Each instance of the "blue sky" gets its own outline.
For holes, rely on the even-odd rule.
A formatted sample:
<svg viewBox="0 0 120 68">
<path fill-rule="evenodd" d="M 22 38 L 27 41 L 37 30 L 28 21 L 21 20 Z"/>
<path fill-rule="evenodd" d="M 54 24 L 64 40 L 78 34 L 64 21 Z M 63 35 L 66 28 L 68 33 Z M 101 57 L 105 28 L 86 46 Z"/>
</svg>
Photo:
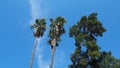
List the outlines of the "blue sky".
<svg viewBox="0 0 120 68">
<path fill-rule="evenodd" d="M 98 43 L 102 49 L 100 50 L 105 51 L 112 51 L 113 56 L 117 57 L 115 58 L 120 58 L 120 53 L 119 55 L 120 47 L 120 22 L 119 24 L 120 16 L 120 10 L 119 5 L 120 7 L 120 1 L 118 0 L 50 0 L 35 0 L 32 2 L 34 7 L 35 4 L 37 7 L 36 9 L 32 9 L 32 5 L 29 2 L 33 0 L 1 0 L 0 3 L 0 68 L 29 68 L 29 63 L 33 46 L 34 40 L 32 33 L 33 33 L 33 30 L 30 29 L 30 25 L 32 21 L 36 18 L 40 18 L 43 17 L 47 19 L 47 27 L 49 24 L 49 18 L 53 17 L 54 18 L 57 16 L 62 16 L 66 18 L 67 19 L 67 23 L 65 26 L 66 32 L 67 33 L 62 36 L 62 41 L 56 51 L 55 54 L 54 68 L 67 68 L 68 64 L 72 63 L 71 62 L 69 58 L 71 54 L 74 50 L 75 48 L 74 43 L 74 39 L 70 38 L 69 37 L 68 33 L 69 27 L 76 23 L 82 16 L 87 15 L 87 17 L 90 13 L 95 12 L 99 13 L 98 14 L 98 19 L 102 22 L 103 22 L 104 27 L 108 30 L 107 31 L 102 38 L 98 38 Z M 46 31 L 46 34 L 44 38 L 42 38 L 38 45 L 36 55 L 33 66 L 35 68 L 44 67 L 44 68 L 48 66 L 50 61 L 51 55 L 51 53 L 50 46 L 46 43 L 48 38 L 47 37 L 47 32 L 49 31 Z M 35 14 L 33 10 L 37 10 L 35 12 L 38 14 Z"/>
</svg>

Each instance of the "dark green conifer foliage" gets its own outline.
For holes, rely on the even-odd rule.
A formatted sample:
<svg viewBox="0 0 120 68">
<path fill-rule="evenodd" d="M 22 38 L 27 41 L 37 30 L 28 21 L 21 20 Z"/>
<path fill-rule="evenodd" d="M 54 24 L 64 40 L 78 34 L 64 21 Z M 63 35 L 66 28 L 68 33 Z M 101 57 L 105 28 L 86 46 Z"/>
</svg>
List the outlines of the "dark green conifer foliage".
<svg viewBox="0 0 120 68">
<path fill-rule="evenodd" d="M 71 27 L 70 26 L 69 36 L 74 38 L 75 40 L 76 49 L 74 53 L 71 56 L 71 60 L 73 64 L 69 65 L 69 68 L 100 68 L 99 63 L 101 62 L 100 57 L 101 59 L 101 55 L 100 48 L 96 42 L 97 42 L 97 37 L 101 36 L 99 37 L 103 36 L 103 34 L 106 30 L 103 26 L 101 22 L 97 19 L 97 13 L 93 13 L 91 14 L 87 17 L 88 16 L 84 16 L 76 23 L 78 24 L 76 24 Z"/>
</svg>

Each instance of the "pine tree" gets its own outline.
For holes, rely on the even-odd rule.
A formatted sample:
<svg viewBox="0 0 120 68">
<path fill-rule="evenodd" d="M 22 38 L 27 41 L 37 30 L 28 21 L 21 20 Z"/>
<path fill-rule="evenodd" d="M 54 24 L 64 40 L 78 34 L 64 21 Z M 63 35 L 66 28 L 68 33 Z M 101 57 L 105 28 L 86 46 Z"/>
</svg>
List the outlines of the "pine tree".
<svg viewBox="0 0 120 68">
<path fill-rule="evenodd" d="M 100 68 L 100 67 L 99 63 L 101 62 L 100 57 L 101 59 L 101 55 L 100 48 L 97 43 L 97 37 L 101 36 L 99 37 L 103 36 L 103 34 L 106 30 L 103 26 L 101 22 L 97 19 L 97 13 L 93 13 L 91 14 L 87 17 L 88 16 L 84 16 L 79 20 L 81 21 L 76 22 L 78 23 L 74 25 L 70 28 L 69 35 L 69 36 L 74 38 L 75 40 L 75 44 L 76 48 L 75 52 L 71 55 L 71 59 L 72 63 L 73 64 L 69 65 L 69 68 Z"/>
</svg>

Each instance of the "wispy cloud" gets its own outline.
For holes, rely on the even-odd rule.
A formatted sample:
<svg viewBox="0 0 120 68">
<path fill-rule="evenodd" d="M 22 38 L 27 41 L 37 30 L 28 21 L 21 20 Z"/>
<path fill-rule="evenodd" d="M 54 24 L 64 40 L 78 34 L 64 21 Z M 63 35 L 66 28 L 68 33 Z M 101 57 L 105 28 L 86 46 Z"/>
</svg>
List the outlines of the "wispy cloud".
<svg viewBox="0 0 120 68">
<path fill-rule="evenodd" d="M 43 14 L 44 16 L 41 6 L 42 6 L 41 3 L 42 5 L 42 0 L 29 0 L 30 7 L 31 11 L 31 15 L 32 19 L 31 18 L 30 25 L 32 25 L 34 23 L 35 19 L 42 17 L 43 17 Z M 42 52 L 44 48 L 41 46 L 43 42 L 42 42 L 44 39 L 46 35 L 46 33 L 43 38 L 39 38 L 37 41 L 36 56 L 37 54 L 38 64 L 39 68 L 49 68 L 49 66 L 48 62 L 45 63 L 42 57 L 43 57 L 43 53 L 42 55 L 43 52 Z"/>
<path fill-rule="evenodd" d="M 30 7 L 31 11 L 31 14 L 32 18 L 30 24 L 33 24 L 35 19 L 36 19 L 43 16 L 43 13 L 41 7 L 42 0 L 29 0 Z"/>
<path fill-rule="evenodd" d="M 45 50 L 43 46 L 39 46 L 39 45 L 43 45 L 44 42 L 40 41 L 42 40 L 40 39 L 45 40 L 45 36 L 43 37 L 42 38 L 37 40 L 38 41 L 38 45 L 36 50 L 36 54 L 38 59 L 38 67 L 41 68 L 49 68 L 49 62 L 44 61 L 42 57 L 43 57 L 44 50 Z"/>
</svg>

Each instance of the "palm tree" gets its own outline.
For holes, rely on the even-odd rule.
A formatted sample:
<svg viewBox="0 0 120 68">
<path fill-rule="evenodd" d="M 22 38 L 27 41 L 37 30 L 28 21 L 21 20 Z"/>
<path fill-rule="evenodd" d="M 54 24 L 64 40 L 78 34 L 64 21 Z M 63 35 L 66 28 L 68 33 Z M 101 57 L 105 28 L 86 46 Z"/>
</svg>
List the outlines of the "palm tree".
<svg viewBox="0 0 120 68">
<path fill-rule="evenodd" d="M 44 18 L 40 19 L 36 19 L 35 25 L 34 23 L 31 27 L 33 30 L 34 28 L 34 34 L 33 32 L 34 38 L 34 45 L 32 53 L 32 55 L 30 63 L 30 68 L 32 68 L 34 57 L 35 52 L 36 48 L 37 40 L 38 38 L 43 36 L 44 34 L 45 29 L 46 31 L 46 23 Z"/>
<path fill-rule="evenodd" d="M 52 52 L 52 56 L 51 60 L 50 67 L 51 68 L 53 67 L 54 55 L 56 48 L 57 45 L 58 47 L 58 41 L 59 43 L 61 39 L 60 38 L 60 37 L 64 32 L 65 34 L 64 25 L 66 22 L 66 20 L 62 17 L 57 17 L 54 21 L 51 17 L 50 21 L 51 21 L 49 35 L 48 34 L 49 38 L 48 42 L 51 46 Z"/>
</svg>

